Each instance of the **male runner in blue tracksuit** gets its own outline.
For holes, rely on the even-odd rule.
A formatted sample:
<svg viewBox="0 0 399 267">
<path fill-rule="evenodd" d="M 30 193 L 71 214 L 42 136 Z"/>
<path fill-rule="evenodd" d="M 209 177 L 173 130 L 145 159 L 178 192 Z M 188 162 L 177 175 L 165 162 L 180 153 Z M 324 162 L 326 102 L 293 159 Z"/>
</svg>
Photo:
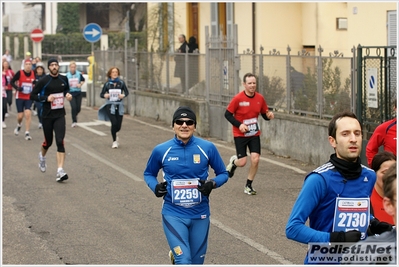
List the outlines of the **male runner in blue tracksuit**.
<svg viewBox="0 0 399 267">
<path fill-rule="evenodd" d="M 312 242 L 324 243 L 335 242 L 355 242 L 365 238 L 367 228 L 375 234 L 376 230 L 369 227 L 369 218 L 373 218 L 369 213 L 370 203 L 369 198 L 376 180 L 375 172 L 361 164 L 359 155 L 361 151 L 362 141 L 362 128 L 355 114 L 348 112 L 342 112 L 334 116 L 330 122 L 328 129 L 330 145 L 336 150 L 328 162 L 311 172 L 305 179 L 302 189 L 294 205 L 286 226 L 286 234 L 287 238 L 306 244 Z M 309 260 L 309 250 L 303 263 L 323 263 Z M 340 207 L 343 202 L 348 207 Z M 309 218 L 309 226 L 304 225 Z M 353 208 L 350 203 L 357 203 Z M 373 225 L 378 229 L 378 223 Z M 352 201 L 346 201 L 349 197 Z M 357 202 L 356 199 L 363 199 Z"/>
<path fill-rule="evenodd" d="M 173 263 L 180 264 L 203 264 L 207 248 L 210 219 L 209 195 L 213 189 L 221 186 L 228 181 L 228 173 L 221 157 L 214 144 L 193 135 L 196 125 L 196 114 L 188 107 L 180 107 L 174 112 L 172 124 L 175 134 L 174 138 L 156 146 L 152 152 L 144 172 L 144 178 L 147 184 L 157 197 L 163 197 L 162 220 L 164 230 L 170 249 L 169 255 Z M 164 181 L 159 183 L 156 176 L 162 168 Z M 208 170 L 209 166 L 214 170 L 216 177 L 208 179 L 209 174 Z"/>
</svg>

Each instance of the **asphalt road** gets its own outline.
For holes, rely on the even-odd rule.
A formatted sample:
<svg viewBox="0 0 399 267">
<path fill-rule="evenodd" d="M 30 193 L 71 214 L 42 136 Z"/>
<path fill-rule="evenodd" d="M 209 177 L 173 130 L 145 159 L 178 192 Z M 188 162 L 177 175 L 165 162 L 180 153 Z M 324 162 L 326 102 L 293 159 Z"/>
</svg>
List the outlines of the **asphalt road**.
<svg viewBox="0 0 399 267">
<path fill-rule="evenodd" d="M 76 128 L 71 128 L 71 118 L 69 104 L 67 105 L 66 160 L 64 168 L 70 179 L 63 183 L 56 183 L 56 145 L 51 146 L 47 155 L 47 171 L 42 174 L 38 168 L 38 154 L 43 138 L 42 130 L 38 130 L 38 117 L 32 117 L 31 141 L 25 141 L 23 134 L 25 130 L 24 124 L 18 137 L 13 132 L 16 122 L 15 108 L 6 119 L 7 128 L 3 130 L 3 177 L 3 250 L 2 256 L 3 264 L 79 264 L 83 265 L 122 264 L 126 265 L 149 264 L 169 264 L 167 243 L 162 228 L 160 210 L 163 201 L 151 192 L 143 180 L 143 172 L 148 158 L 154 146 L 173 137 L 170 123 L 161 122 L 151 118 L 125 116 L 120 134 L 120 148 L 111 149 L 112 140 L 109 125 L 97 121 L 97 110 L 85 107 L 85 102 L 78 118 L 80 125 Z M 263 151 L 258 173 L 253 185 L 258 193 L 255 197 L 243 193 L 248 166 L 237 169 L 236 174 L 224 186 L 213 191 L 211 195 L 211 225 L 208 250 L 205 261 L 208 265 L 259 264 L 269 265 L 302 264 L 307 246 L 287 239 L 285 235 L 285 225 L 306 173 L 315 168 L 300 162 L 275 156 L 267 151 Z M 216 144 L 226 164 L 234 151 L 234 144 L 211 139 Z"/>
</svg>

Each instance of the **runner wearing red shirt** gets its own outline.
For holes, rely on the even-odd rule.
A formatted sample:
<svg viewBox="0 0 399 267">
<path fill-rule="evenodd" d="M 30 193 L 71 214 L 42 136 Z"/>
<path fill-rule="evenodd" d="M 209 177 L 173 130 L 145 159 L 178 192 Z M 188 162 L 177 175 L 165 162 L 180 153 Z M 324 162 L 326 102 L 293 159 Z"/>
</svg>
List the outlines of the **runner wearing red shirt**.
<svg viewBox="0 0 399 267">
<path fill-rule="evenodd" d="M 376 128 L 368 142 L 366 148 L 366 157 L 370 167 L 374 156 L 378 153 L 380 146 L 383 146 L 385 151 L 392 152 L 396 157 L 397 142 L 396 119 L 396 118 L 385 122 L 381 124 Z M 396 113 L 396 102 L 394 109 Z"/>
<path fill-rule="evenodd" d="M 231 156 L 227 169 L 229 173 L 229 177 L 233 177 L 236 167 L 245 167 L 247 160 L 247 146 L 250 152 L 251 164 L 248 176 L 244 190 L 244 193 L 251 195 L 256 195 L 256 191 L 252 188 L 252 183 L 255 177 L 257 170 L 261 151 L 260 138 L 261 133 L 259 128 L 258 119 L 260 113 L 265 120 L 275 119 L 273 112 L 269 111 L 267 104 L 263 96 L 256 92 L 256 78 L 254 74 L 248 73 L 244 75 L 243 82 L 244 90 L 233 97 L 225 112 L 225 117 L 233 126 L 233 133 L 236 150 L 236 155 Z"/>
<path fill-rule="evenodd" d="M 35 79 L 35 75 L 32 69 L 32 62 L 27 58 L 24 63 L 24 69 L 17 71 L 11 82 L 12 88 L 16 89 L 15 100 L 16 98 L 17 118 L 17 126 L 14 131 L 14 135 L 18 136 L 21 128 L 21 122 L 25 116 L 25 140 L 30 140 L 32 139 L 29 133 L 31 121 L 31 112 L 32 100 L 30 100 L 30 95 L 32 91 L 33 87 L 33 82 Z"/>
<path fill-rule="evenodd" d="M 373 214 L 379 221 L 388 223 L 394 225 L 393 218 L 385 210 L 383 204 L 384 191 L 383 190 L 383 178 L 382 178 L 389 168 L 392 165 L 396 163 L 396 156 L 392 152 L 384 151 L 379 151 L 374 157 L 371 163 L 371 168 L 375 171 L 377 178 L 376 182 L 373 189 L 370 199 L 373 210 Z"/>
</svg>

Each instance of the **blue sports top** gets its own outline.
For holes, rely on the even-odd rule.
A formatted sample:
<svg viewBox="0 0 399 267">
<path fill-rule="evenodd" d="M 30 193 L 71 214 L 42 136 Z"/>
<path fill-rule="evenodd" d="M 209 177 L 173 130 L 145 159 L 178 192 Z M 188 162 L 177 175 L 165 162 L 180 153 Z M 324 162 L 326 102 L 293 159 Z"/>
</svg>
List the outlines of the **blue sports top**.
<svg viewBox="0 0 399 267">
<path fill-rule="evenodd" d="M 155 193 L 155 188 L 158 183 L 157 177 L 160 169 L 163 171 L 163 177 L 167 184 L 167 193 L 164 197 L 163 209 L 161 214 L 193 219 L 210 217 L 209 200 L 207 196 L 202 195 L 202 200 L 199 204 L 189 207 L 185 207 L 177 205 L 172 202 L 172 191 L 171 187 L 173 179 L 189 179 L 198 178 L 201 180 L 207 180 L 209 175 L 209 165 L 214 171 L 216 176 L 212 180 L 216 182 L 216 187 L 219 187 L 228 181 L 228 174 L 224 163 L 215 145 L 211 142 L 194 136 L 185 144 L 175 136 L 174 138 L 156 146 L 153 150 L 144 172 L 144 179 L 150 189 Z"/>
<path fill-rule="evenodd" d="M 333 164 L 329 161 L 313 171 L 306 177 L 302 188 L 294 205 L 286 226 L 286 234 L 287 238 L 306 244 L 310 242 L 330 242 L 330 232 L 332 232 L 336 200 L 337 197 L 350 198 L 363 198 L 370 197 L 376 180 L 376 175 L 374 171 L 363 165 L 361 173 L 359 177 L 355 179 L 345 179 L 337 170 Z M 309 217 L 309 226 L 304 225 Z M 304 261 L 307 263 L 307 256 Z"/>
<path fill-rule="evenodd" d="M 81 92 L 81 88 L 78 88 L 77 85 L 83 81 L 85 81 L 85 80 L 80 71 L 76 70 L 74 74 L 73 75 L 70 71 L 66 73 L 66 75 L 68 79 L 70 87 L 70 93 L 73 95 L 75 95 L 71 93 L 74 93 Z"/>
</svg>

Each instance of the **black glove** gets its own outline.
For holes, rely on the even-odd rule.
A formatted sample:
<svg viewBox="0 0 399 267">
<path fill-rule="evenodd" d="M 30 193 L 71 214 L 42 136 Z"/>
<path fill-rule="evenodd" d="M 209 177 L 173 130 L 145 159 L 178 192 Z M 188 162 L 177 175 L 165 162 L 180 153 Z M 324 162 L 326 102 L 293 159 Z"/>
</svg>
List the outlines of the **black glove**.
<svg viewBox="0 0 399 267">
<path fill-rule="evenodd" d="M 209 196 L 211 192 L 214 187 L 214 181 L 210 180 L 199 180 L 200 184 L 199 186 L 198 184 L 198 189 L 203 195 L 208 196 Z"/>
<path fill-rule="evenodd" d="M 22 92 L 23 91 L 23 87 L 18 87 L 16 90 L 20 92 Z"/>
<path fill-rule="evenodd" d="M 330 235 L 330 242 L 357 242 L 360 240 L 361 236 L 361 232 L 356 230 L 350 230 L 352 231 L 344 232 L 343 231 L 337 232 L 331 232 Z"/>
<path fill-rule="evenodd" d="M 368 233 L 369 235 L 373 235 L 380 234 L 387 231 L 391 231 L 392 229 L 392 225 L 388 223 L 384 222 L 380 222 L 377 218 L 373 218 L 370 222 L 368 230 L 369 230 Z"/>
<path fill-rule="evenodd" d="M 165 180 L 164 182 L 158 183 L 155 188 L 155 195 L 158 197 L 163 197 L 167 192 L 166 185 L 167 187 L 167 183 Z"/>
</svg>

